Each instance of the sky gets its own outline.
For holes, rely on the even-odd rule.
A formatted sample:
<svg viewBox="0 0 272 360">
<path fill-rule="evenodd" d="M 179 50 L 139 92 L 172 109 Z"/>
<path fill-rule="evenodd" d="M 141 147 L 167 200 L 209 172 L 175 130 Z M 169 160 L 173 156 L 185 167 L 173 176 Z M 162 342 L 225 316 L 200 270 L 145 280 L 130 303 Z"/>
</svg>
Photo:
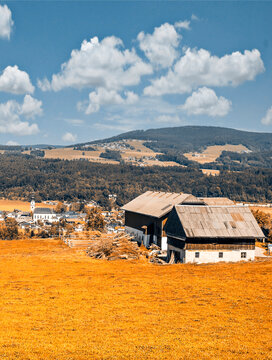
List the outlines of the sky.
<svg viewBox="0 0 272 360">
<path fill-rule="evenodd" d="M 272 24 L 271 19 L 272 1 L 185 1 L 29 1 L 0 1 L 0 144 L 52 144 L 65 145 L 101 139 L 131 130 L 191 125 L 219 126 L 259 132 L 272 132 Z"/>
</svg>

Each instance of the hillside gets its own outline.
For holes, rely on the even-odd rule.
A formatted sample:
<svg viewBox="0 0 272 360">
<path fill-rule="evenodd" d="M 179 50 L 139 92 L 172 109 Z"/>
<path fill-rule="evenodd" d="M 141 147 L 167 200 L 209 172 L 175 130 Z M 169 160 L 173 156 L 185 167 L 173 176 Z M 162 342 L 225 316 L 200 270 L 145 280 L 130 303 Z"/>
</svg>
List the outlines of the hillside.
<svg viewBox="0 0 272 360">
<path fill-rule="evenodd" d="M 237 145 L 241 144 L 253 151 L 272 150 L 272 133 L 263 133 L 244 131 L 229 128 L 200 126 L 183 126 L 181 127 L 175 127 L 144 130 L 138 130 L 125 133 L 103 140 L 90 142 L 84 144 L 91 144 L 107 142 L 112 142 L 127 139 L 135 139 L 149 141 L 152 148 L 157 146 L 159 152 L 165 149 L 176 149 L 184 152 L 199 151 L 208 146 L 217 145 L 223 145 L 228 144 Z"/>
<path fill-rule="evenodd" d="M 272 168 L 272 133 L 263 133 L 244 131 L 227 128 L 217 127 L 195 126 L 184 126 L 182 127 L 177 127 L 143 130 L 138 130 L 125 133 L 109 138 L 97 141 L 75 145 L 82 148 L 92 146 L 104 146 L 112 144 L 117 144 L 121 142 L 141 141 L 143 145 L 154 151 L 157 160 L 161 162 L 171 162 L 175 164 L 218 170 L 231 170 L 240 171 L 250 167 L 265 168 Z"/>
</svg>

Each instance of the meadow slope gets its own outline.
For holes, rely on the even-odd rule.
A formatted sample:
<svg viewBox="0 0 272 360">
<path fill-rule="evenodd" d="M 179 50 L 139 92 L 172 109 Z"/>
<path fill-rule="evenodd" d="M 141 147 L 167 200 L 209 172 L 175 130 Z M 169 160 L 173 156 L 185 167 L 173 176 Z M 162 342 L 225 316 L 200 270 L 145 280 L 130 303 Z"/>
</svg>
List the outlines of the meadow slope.
<svg viewBox="0 0 272 360">
<path fill-rule="evenodd" d="M 90 259 L 84 254 L 68 248 L 56 240 L 0 241 L 0 359 L 20 360 L 47 359 L 65 360 L 114 359 L 272 359 L 271 329 L 272 261 L 246 263 L 195 266 L 191 265 L 156 266 L 143 261 L 124 262 L 120 261 L 110 262 Z"/>
</svg>

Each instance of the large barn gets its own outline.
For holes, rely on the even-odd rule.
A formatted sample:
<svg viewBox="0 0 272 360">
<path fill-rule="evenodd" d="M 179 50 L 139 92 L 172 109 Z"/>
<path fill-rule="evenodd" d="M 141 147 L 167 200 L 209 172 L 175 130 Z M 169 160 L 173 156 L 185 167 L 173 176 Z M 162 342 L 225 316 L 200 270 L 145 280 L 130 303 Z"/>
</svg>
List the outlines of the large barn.
<svg viewBox="0 0 272 360">
<path fill-rule="evenodd" d="M 255 256 L 255 240 L 265 238 L 249 208 L 244 206 L 226 205 L 195 206 L 177 205 L 172 210 L 165 225 L 164 230 L 167 235 L 167 249 L 170 262 L 195 263 L 204 263 L 224 261 L 228 261 L 254 260 Z"/>
<path fill-rule="evenodd" d="M 135 239 L 139 242 L 143 242 L 145 246 L 149 246 L 152 242 L 161 247 L 163 251 L 167 249 L 167 238 L 165 232 L 163 231 L 163 227 L 173 206 L 180 204 L 203 204 L 205 203 L 192 195 L 181 193 L 168 193 L 162 192 L 148 191 L 134 199 L 122 208 L 125 212 L 125 227 L 127 232 L 134 236 Z"/>
</svg>

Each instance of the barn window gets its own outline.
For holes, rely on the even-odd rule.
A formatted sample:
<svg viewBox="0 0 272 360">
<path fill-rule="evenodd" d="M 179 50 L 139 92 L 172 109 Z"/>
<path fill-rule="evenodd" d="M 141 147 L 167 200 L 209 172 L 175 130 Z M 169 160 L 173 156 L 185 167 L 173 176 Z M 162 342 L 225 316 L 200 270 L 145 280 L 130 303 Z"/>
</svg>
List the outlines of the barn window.
<svg viewBox="0 0 272 360">
<path fill-rule="evenodd" d="M 245 252 L 241 252 L 241 258 L 246 258 L 247 256 L 246 257 L 247 253 Z"/>
<path fill-rule="evenodd" d="M 199 252 L 195 252 L 195 258 L 199 258 L 200 254 Z"/>
<path fill-rule="evenodd" d="M 223 252 L 219 252 L 219 258 L 223 258 Z"/>
</svg>

